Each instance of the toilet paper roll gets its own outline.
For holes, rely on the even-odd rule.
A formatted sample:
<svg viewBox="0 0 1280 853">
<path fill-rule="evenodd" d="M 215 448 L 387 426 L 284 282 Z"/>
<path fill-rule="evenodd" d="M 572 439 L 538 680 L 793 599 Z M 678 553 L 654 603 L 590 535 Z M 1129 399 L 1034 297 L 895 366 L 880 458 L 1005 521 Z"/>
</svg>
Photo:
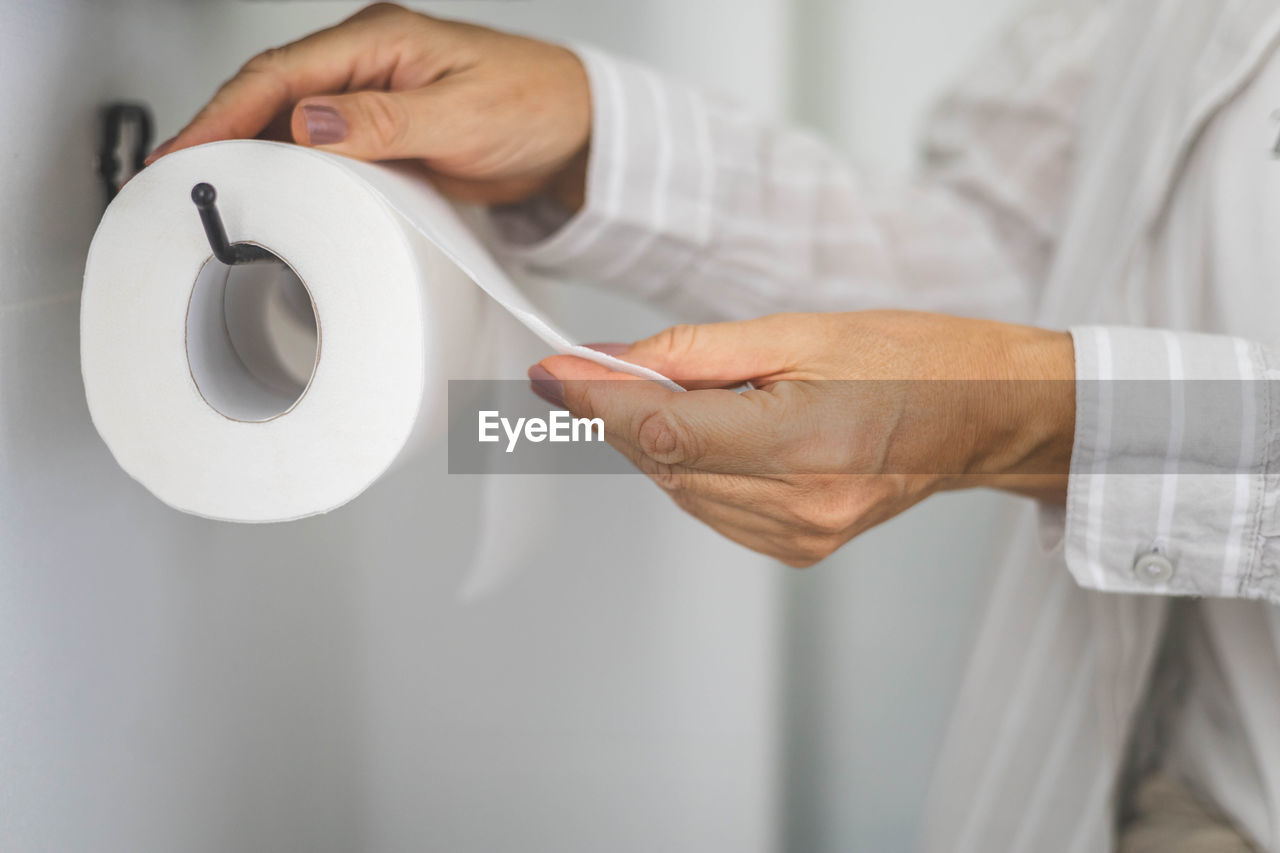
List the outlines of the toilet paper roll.
<svg viewBox="0 0 1280 853">
<path fill-rule="evenodd" d="M 446 379 L 472 377 L 484 291 L 554 349 L 676 387 L 658 374 L 573 344 L 529 303 L 453 210 L 422 178 L 406 168 L 370 164 L 291 145 L 257 141 L 212 143 L 166 156 L 130 181 L 108 208 L 93 240 L 86 265 L 81 314 L 81 362 L 88 407 L 95 426 L 122 468 L 168 505 L 199 516 L 241 522 L 285 521 L 322 513 L 349 502 L 394 466 L 412 457 L 443 423 Z M 275 258 L 229 267 L 214 259 L 189 193 L 200 181 L 213 184 L 230 241 L 258 244 Z"/>
</svg>

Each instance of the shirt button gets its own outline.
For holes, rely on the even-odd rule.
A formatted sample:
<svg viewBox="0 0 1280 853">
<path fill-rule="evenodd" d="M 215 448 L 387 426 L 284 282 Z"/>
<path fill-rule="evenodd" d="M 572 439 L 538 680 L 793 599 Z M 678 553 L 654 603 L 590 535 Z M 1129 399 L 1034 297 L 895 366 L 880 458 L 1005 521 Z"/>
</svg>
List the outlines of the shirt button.
<svg viewBox="0 0 1280 853">
<path fill-rule="evenodd" d="M 1161 553 L 1151 552 L 1139 556 L 1135 561 L 1133 569 L 1136 576 L 1142 581 L 1153 585 L 1167 582 L 1173 577 L 1174 567 L 1171 561 Z"/>
</svg>

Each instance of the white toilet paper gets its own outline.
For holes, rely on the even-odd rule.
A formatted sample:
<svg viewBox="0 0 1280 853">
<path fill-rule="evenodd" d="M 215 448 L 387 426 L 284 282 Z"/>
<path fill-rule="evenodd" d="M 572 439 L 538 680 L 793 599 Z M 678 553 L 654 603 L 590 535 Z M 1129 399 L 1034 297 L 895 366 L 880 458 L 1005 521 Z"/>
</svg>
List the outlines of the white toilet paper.
<svg viewBox="0 0 1280 853">
<path fill-rule="evenodd" d="M 422 179 L 406 169 L 369 164 L 277 142 L 235 141 L 206 145 L 168 155 L 130 181 L 107 210 L 90 247 L 82 296 L 81 357 L 87 401 L 94 424 L 122 468 L 163 501 L 182 511 L 217 519 L 248 522 L 284 521 L 322 513 L 348 502 L 424 444 L 432 429 L 442 424 L 446 379 L 470 377 L 483 290 L 554 349 L 676 387 L 660 375 L 571 343 L 530 304 L 448 205 Z M 213 184 L 230 241 L 262 245 L 280 260 L 228 267 L 213 258 L 189 192 L 199 181 Z"/>
</svg>

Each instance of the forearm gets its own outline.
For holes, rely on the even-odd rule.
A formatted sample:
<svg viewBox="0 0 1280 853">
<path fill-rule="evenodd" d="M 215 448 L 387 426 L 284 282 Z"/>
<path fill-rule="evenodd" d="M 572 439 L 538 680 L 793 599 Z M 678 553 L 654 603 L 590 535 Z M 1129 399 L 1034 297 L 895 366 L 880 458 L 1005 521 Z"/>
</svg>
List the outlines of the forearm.
<svg viewBox="0 0 1280 853">
<path fill-rule="evenodd" d="M 931 178 L 876 185 L 813 134 L 768 122 L 645 68 L 591 51 L 583 51 L 593 94 L 592 136 L 581 211 L 548 217 L 545 202 L 494 211 L 500 234 L 498 250 L 512 261 L 551 274 L 613 287 L 675 308 L 681 316 L 746 318 L 787 310 L 827 311 L 908 305 L 942 312 L 1016 318 L 1027 312 L 1030 273 L 1007 244 L 1010 238 L 999 234 L 972 194 Z"/>
<path fill-rule="evenodd" d="M 825 311 L 907 306 L 944 313 L 1022 319 L 1052 254 L 1059 214 L 1071 183 L 1077 118 L 1087 87 L 1097 29 L 1087 26 L 1088 9 L 1067 15 L 1055 13 L 1052 26 L 1015 25 L 959 82 L 926 126 L 923 170 L 914 181 L 876 182 L 814 135 L 765 120 L 645 68 L 588 49 L 580 52 L 590 79 L 593 107 L 591 152 L 581 188 L 585 205 L 576 215 L 564 204 L 558 218 L 539 208 L 540 232 L 517 210 L 498 213 L 522 238 L 498 242 L 512 260 L 551 274 L 610 286 L 674 306 L 683 317 L 751 317 L 787 310 Z"/>
</svg>

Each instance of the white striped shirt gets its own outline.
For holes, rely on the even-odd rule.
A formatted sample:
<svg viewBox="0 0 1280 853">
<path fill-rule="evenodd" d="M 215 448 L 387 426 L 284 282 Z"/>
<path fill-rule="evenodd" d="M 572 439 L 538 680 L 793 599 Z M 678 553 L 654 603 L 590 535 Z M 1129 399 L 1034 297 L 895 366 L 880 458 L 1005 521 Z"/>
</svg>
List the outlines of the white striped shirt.
<svg viewBox="0 0 1280 853">
<path fill-rule="evenodd" d="M 1013 531 L 939 763 L 919 849 L 952 853 L 1111 850 L 1127 756 L 1149 731 L 1167 731 L 1158 757 L 1245 829 L 1262 849 L 1280 853 L 1280 614 L 1280 569 L 1280 383 L 1256 381 L 1280 378 L 1280 349 L 1268 347 L 1280 310 L 1280 166 L 1269 154 L 1279 127 L 1269 117 L 1280 104 L 1280 59 L 1271 59 L 1280 28 L 1280 4 L 1253 0 L 1062 0 L 1030 10 L 944 100 L 926 131 L 925 170 L 912 185 L 877 186 L 809 134 L 772 125 L 649 69 L 583 49 L 593 91 L 594 125 L 586 208 L 550 233 L 529 208 L 495 211 L 507 258 L 543 272 L 592 281 L 669 305 L 689 319 L 748 317 L 779 311 L 900 307 L 1023 320 L 1073 331 L 1078 365 L 1077 427 L 1066 511 L 1044 510 Z M 1143 709 L 1172 597 L 1212 597 L 1194 607 L 1183 655 L 1173 660 L 1184 698 Z"/>
</svg>

